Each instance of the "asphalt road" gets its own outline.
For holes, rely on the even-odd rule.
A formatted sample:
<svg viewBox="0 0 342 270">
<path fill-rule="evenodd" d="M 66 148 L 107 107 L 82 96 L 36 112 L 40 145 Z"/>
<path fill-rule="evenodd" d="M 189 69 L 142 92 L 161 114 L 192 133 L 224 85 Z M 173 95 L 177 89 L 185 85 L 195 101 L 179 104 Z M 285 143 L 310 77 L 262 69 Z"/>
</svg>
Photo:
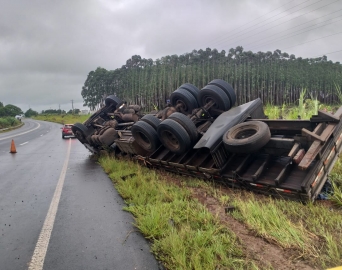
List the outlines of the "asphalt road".
<svg viewBox="0 0 342 270">
<path fill-rule="evenodd" d="M 39 269 L 59 269 L 63 270 L 76 269 L 158 269 L 158 263 L 150 252 L 148 243 L 132 225 L 133 221 L 131 214 L 123 211 L 124 202 L 114 188 L 110 180 L 97 163 L 89 158 L 90 154 L 77 139 L 62 139 L 60 125 L 47 122 L 24 119 L 25 125 L 21 128 L 0 134 L 0 270 Z M 13 138 L 17 153 L 9 153 Z"/>
</svg>

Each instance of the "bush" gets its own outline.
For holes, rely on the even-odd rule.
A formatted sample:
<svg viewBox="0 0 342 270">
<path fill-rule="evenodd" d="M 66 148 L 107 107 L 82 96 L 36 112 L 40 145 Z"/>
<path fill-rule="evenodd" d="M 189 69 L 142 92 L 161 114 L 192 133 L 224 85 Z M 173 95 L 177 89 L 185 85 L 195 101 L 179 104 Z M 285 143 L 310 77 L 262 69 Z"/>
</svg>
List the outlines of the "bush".
<svg viewBox="0 0 342 270">
<path fill-rule="evenodd" d="M 19 123 L 20 122 L 13 117 L 0 117 L 0 129 L 6 128 L 18 125 Z"/>
</svg>

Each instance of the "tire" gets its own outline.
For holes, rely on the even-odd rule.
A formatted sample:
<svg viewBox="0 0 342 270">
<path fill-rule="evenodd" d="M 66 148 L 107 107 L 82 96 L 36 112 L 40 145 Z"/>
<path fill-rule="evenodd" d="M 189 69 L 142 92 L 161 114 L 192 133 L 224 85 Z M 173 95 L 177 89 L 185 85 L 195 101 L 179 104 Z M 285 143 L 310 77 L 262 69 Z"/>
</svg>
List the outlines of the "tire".
<svg viewBox="0 0 342 270">
<path fill-rule="evenodd" d="M 110 95 L 106 97 L 105 100 L 105 104 L 107 107 L 113 105 L 111 106 L 115 107 L 121 103 L 122 103 L 121 99 L 117 97 L 114 95 Z"/>
<path fill-rule="evenodd" d="M 171 119 L 166 119 L 160 123 L 157 129 L 158 135 L 161 142 L 166 148 L 172 152 L 177 154 L 181 154 L 188 150 L 191 146 L 191 142 L 190 137 L 186 130 L 177 122 Z"/>
<path fill-rule="evenodd" d="M 100 138 L 100 135 L 95 135 L 94 139 L 95 137 L 95 142 L 97 146 L 103 145 L 102 144 L 102 143 L 99 138 Z"/>
<path fill-rule="evenodd" d="M 199 94 L 199 103 L 202 107 L 203 106 L 212 100 L 213 102 L 214 100 L 215 104 L 213 107 L 214 108 L 225 111 L 229 110 L 231 107 L 230 101 L 227 94 L 220 88 L 218 86 L 212 85 L 208 85 L 201 89 L 201 90 Z"/>
<path fill-rule="evenodd" d="M 189 83 L 184 83 L 186 84 L 182 84 L 179 88 L 180 89 L 184 89 L 191 93 L 195 98 L 197 100 L 198 100 L 198 96 L 200 91 L 197 87 Z"/>
<path fill-rule="evenodd" d="M 97 135 L 102 135 L 106 130 L 106 129 L 110 128 L 106 126 L 104 127 L 103 127 L 99 129 L 98 128 Z"/>
<path fill-rule="evenodd" d="M 93 145 L 97 145 L 96 136 L 98 135 L 92 135 L 90 138 L 90 144 Z"/>
<path fill-rule="evenodd" d="M 198 134 L 197 129 L 195 125 L 191 120 L 190 118 L 183 114 L 178 112 L 175 112 L 169 116 L 169 119 L 171 119 L 179 123 L 187 132 L 190 138 L 191 142 L 192 143 L 196 142 L 198 137 Z"/>
<path fill-rule="evenodd" d="M 91 138 L 90 142 L 92 142 L 90 143 L 96 146 L 102 145 L 101 144 L 101 142 L 99 140 L 99 135 L 92 135 Z"/>
<path fill-rule="evenodd" d="M 233 88 L 230 84 L 223 80 L 219 79 L 215 79 L 211 81 L 208 85 L 213 85 L 217 86 L 223 90 L 227 95 L 230 100 L 231 107 L 233 107 L 235 104 L 236 100 L 236 96 L 235 92 Z"/>
<path fill-rule="evenodd" d="M 62 139 L 66 138 L 64 137 L 66 136 L 62 135 Z"/>
<path fill-rule="evenodd" d="M 270 130 L 267 124 L 263 122 L 259 121 L 249 121 L 236 125 L 230 129 L 224 134 L 223 138 L 223 142 L 227 151 L 234 153 L 252 153 L 257 151 L 267 144 L 270 139 L 271 135 Z"/>
<path fill-rule="evenodd" d="M 170 97 L 170 101 L 172 106 L 175 107 L 178 105 L 181 105 L 182 110 L 187 114 L 191 114 L 193 109 L 199 108 L 198 107 L 198 103 L 194 96 L 186 90 L 184 89 L 177 89 L 172 93 Z"/>
<path fill-rule="evenodd" d="M 89 130 L 86 126 L 81 123 L 76 123 L 72 126 L 72 130 L 75 135 L 76 138 L 82 143 L 88 142 L 87 141 L 86 139 L 89 134 Z"/>
<path fill-rule="evenodd" d="M 156 131 L 159 124 L 160 124 L 161 120 L 155 116 L 151 114 L 148 114 L 144 116 L 139 120 L 141 120 L 147 123 L 152 126 Z"/>
<path fill-rule="evenodd" d="M 123 112 L 123 114 L 134 114 L 135 112 L 135 110 L 133 109 L 125 109 Z"/>
<path fill-rule="evenodd" d="M 100 141 L 102 145 L 109 146 L 114 143 L 114 141 L 117 137 L 117 131 L 113 128 L 109 128 L 104 131 L 104 133 L 100 136 L 99 137 L 99 141 Z"/>
<path fill-rule="evenodd" d="M 153 152 L 154 151 L 159 147 L 160 143 L 157 132 L 156 131 L 152 126 L 147 123 L 143 121 L 138 121 L 132 126 L 131 131 L 134 138 L 137 143 L 145 150 L 149 152 Z"/>
</svg>

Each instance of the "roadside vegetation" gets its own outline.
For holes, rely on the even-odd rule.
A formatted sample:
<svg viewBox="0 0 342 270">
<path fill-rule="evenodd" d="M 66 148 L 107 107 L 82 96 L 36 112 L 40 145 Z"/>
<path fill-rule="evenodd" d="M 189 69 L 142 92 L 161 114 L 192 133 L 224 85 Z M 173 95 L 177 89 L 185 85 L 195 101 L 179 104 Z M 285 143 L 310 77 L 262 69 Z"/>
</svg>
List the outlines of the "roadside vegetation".
<svg viewBox="0 0 342 270">
<path fill-rule="evenodd" d="M 285 249 L 291 249 L 294 254 L 294 258 L 302 258 L 311 262 L 311 265 L 316 265 L 323 268 L 334 266 L 341 265 L 342 261 L 342 245 L 340 240 L 342 237 L 342 222 L 341 211 L 321 203 L 303 205 L 294 201 L 275 200 L 271 198 L 264 198 L 260 199 L 253 194 L 249 194 L 239 198 L 235 198 L 234 203 L 238 210 L 233 213 L 233 216 L 245 224 L 260 237 L 268 241 L 276 244 Z"/>
<path fill-rule="evenodd" d="M 338 206 L 338 207 L 342 208 L 342 157 L 340 157 L 335 164 L 331 174 L 330 177 L 333 189 L 333 194 L 329 194 L 331 195 L 329 196 L 334 205 Z"/>
<path fill-rule="evenodd" d="M 44 121 L 54 122 L 62 124 L 73 124 L 77 122 L 83 123 L 83 122 L 89 118 L 89 115 L 68 114 L 67 114 L 39 114 L 31 118 Z"/>
<path fill-rule="evenodd" d="M 4 105 L 0 100 L 0 129 L 2 129 L 14 127 L 20 125 L 20 121 L 15 118 L 16 115 L 22 114 L 22 110 L 18 107 L 14 105 L 10 104 Z"/>
<path fill-rule="evenodd" d="M 334 113 L 340 106 L 337 102 L 336 105 L 329 105 L 320 103 L 317 98 L 307 98 L 306 90 L 302 88 L 298 101 L 298 106 L 293 106 L 293 104 L 287 104 L 285 103 L 280 106 L 276 106 L 269 103 L 264 106 L 265 115 L 267 115 L 269 119 L 286 119 L 290 120 L 301 119 L 310 119 L 312 115 L 317 115 L 318 110 L 322 110 L 329 113 Z M 342 102 L 342 94 L 341 96 L 341 104 Z"/>
<path fill-rule="evenodd" d="M 14 117 L 8 116 L 6 117 L 0 117 L 0 129 L 8 128 L 13 127 L 20 125 L 21 122 Z"/>
<path fill-rule="evenodd" d="M 157 172 L 135 164 L 131 161 L 114 159 L 107 157 L 103 157 L 98 160 L 114 183 L 116 188 L 128 205 L 123 209 L 130 212 L 135 216 L 135 225 L 151 242 L 151 248 L 158 260 L 162 261 L 167 269 L 251 269 L 256 268 L 253 262 L 244 261 L 243 250 L 234 233 L 221 224 L 217 218 L 209 212 L 206 208 L 191 197 L 190 191 L 169 182 Z"/>
<path fill-rule="evenodd" d="M 259 195 L 245 191 L 228 189 L 212 182 L 178 176 L 148 169 L 130 160 L 113 158 L 108 156 L 101 156 L 98 161 L 112 180 L 116 188 L 128 205 L 123 209 L 130 212 L 135 216 L 135 225 L 151 242 L 151 248 L 157 258 L 163 262 L 168 269 L 266 269 L 276 269 L 280 266 L 274 262 L 272 256 L 263 258 L 263 262 L 253 260 L 247 256 L 246 249 L 250 243 L 243 243 L 236 232 L 236 228 L 225 225 L 222 221 L 225 218 L 210 210 L 200 203 L 193 194 L 192 190 L 196 189 L 198 194 L 214 199 L 217 206 L 223 209 L 229 205 L 234 207 L 235 211 L 225 214 L 240 222 L 240 226 L 245 226 L 251 235 L 275 246 L 284 251 L 291 266 L 291 261 L 299 261 L 311 267 L 325 268 L 342 265 L 342 220 L 341 187 L 342 181 L 337 179 L 341 179 L 342 161 L 337 162 L 330 179 L 336 180 L 336 188 L 334 194 L 329 195 L 332 200 L 320 201 L 306 204 Z"/>
</svg>

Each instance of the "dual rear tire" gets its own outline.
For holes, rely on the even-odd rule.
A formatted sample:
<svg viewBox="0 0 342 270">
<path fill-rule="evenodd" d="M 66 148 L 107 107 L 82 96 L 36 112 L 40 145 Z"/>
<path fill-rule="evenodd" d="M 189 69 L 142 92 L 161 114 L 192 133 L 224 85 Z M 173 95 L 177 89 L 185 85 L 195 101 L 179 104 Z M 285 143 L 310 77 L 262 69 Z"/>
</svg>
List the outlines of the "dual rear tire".
<svg viewBox="0 0 342 270">
<path fill-rule="evenodd" d="M 197 142 L 198 136 L 197 128 L 192 120 L 186 116 L 190 114 L 199 107 L 203 107 L 210 102 L 213 102 L 213 106 L 209 111 L 212 116 L 217 116 L 223 112 L 229 110 L 235 103 L 236 98 L 235 93 L 231 85 L 222 80 L 217 79 L 212 81 L 206 86 L 200 90 L 192 84 L 187 83 L 183 84 L 171 94 L 170 99 L 171 105 L 179 111 L 172 114 L 162 122 L 153 116 L 145 115 L 141 120 L 149 125 L 135 124 L 132 128 L 132 132 L 133 136 L 140 146 L 147 151 L 155 151 L 160 144 L 165 146 L 170 151 L 177 154 L 181 154 L 188 150 L 193 145 Z"/>
<path fill-rule="evenodd" d="M 148 123 L 144 121 L 138 121 L 133 125 L 131 129 L 132 135 L 137 143 L 145 150 L 149 152 L 153 152 L 154 151 L 160 146 L 160 142 L 156 129 L 153 127 Z"/>
<path fill-rule="evenodd" d="M 153 152 L 162 144 L 173 153 L 180 154 L 186 152 L 192 144 L 196 142 L 198 135 L 195 124 L 185 115 L 178 112 L 171 114 L 169 118 L 161 122 L 159 119 L 153 116 L 146 117 L 146 115 L 139 121 L 133 125 L 131 130 L 134 138 L 143 149 L 149 152 Z M 158 125 L 154 124 L 158 121 Z"/>
<path fill-rule="evenodd" d="M 235 92 L 231 85 L 224 81 L 219 79 L 214 79 L 210 83 L 200 90 L 198 97 L 198 102 L 201 107 L 203 107 L 211 101 L 215 104 L 209 109 L 209 113 L 213 116 L 219 116 L 223 111 L 227 111 L 234 106 L 236 101 L 236 97 Z"/>
</svg>

